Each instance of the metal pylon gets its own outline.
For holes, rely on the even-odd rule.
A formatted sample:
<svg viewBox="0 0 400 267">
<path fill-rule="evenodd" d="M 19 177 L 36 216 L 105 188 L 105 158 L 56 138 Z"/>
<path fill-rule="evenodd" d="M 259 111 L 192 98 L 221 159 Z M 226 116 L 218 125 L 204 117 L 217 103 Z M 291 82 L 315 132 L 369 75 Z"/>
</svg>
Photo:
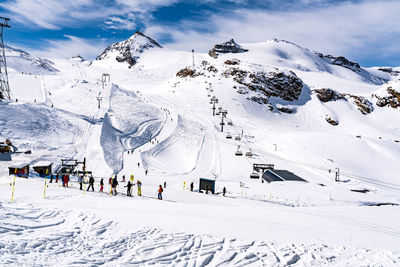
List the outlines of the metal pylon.
<svg viewBox="0 0 400 267">
<path fill-rule="evenodd" d="M 8 28 L 10 27 L 8 24 L 9 19 L 4 17 L 0 17 L 0 99 L 9 99 L 11 98 L 10 94 L 10 90 L 8 80 L 8 76 L 6 62 L 4 45 L 3 38 L 3 32 L 4 28 Z"/>
</svg>

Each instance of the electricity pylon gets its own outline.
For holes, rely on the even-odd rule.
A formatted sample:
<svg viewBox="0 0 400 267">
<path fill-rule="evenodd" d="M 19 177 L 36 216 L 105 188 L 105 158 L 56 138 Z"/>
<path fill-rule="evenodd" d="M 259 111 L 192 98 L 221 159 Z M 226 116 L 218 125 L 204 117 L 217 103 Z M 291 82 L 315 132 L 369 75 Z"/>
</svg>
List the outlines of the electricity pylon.
<svg viewBox="0 0 400 267">
<path fill-rule="evenodd" d="M 3 38 L 3 32 L 4 28 L 8 28 L 10 27 L 8 24 L 9 18 L 1 17 L 0 18 L 0 99 L 9 99 L 11 98 L 10 94 L 10 90 L 8 80 L 8 76 L 6 62 L 4 45 Z"/>
</svg>

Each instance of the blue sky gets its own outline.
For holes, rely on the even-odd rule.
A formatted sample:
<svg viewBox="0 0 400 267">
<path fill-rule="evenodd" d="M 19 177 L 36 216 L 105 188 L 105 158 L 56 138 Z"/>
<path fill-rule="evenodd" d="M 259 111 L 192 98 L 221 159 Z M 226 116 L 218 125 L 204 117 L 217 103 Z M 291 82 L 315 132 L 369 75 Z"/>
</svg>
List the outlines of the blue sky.
<svg viewBox="0 0 400 267">
<path fill-rule="evenodd" d="M 0 16 L 10 17 L 12 28 L 6 29 L 5 36 L 6 42 L 12 46 L 25 49 L 36 55 L 50 57 L 67 57 L 79 54 L 92 59 L 102 52 L 108 44 L 126 39 L 138 29 L 153 38 L 167 48 L 185 50 L 207 51 L 216 43 L 226 41 L 233 38 L 239 43 L 254 42 L 262 42 L 272 38 L 289 40 L 307 48 L 328 54 L 343 55 L 366 66 L 383 65 L 400 67 L 400 0 L 394 0 L 247 0 L 130 0 L 0 0 Z"/>
</svg>

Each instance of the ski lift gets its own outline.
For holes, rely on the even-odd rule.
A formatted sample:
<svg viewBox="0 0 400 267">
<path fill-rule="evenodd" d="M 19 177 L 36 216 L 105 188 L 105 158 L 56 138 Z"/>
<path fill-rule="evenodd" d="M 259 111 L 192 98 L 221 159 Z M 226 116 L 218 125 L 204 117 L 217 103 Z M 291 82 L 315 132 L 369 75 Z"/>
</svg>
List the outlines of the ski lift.
<svg viewBox="0 0 400 267">
<path fill-rule="evenodd" d="M 229 126 L 233 126 L 233 125 L 232 121 L 229 121 L 228 124 Z"/>
<path fill-rule="evenodd" d="M 220 112 L 218 111 L 217 110 L 216 115 L 220 115 Z"/>
<path fill-rule="evenodd" d="M 241 139 L 241 137 L 240 136 L 236 136 L 235 139 L 236 141 L 240 141 Z"/>
<path fill-rule="evenodd" d="M 260 178 L 260 174 L 256 172 L 254 172 L 250 174 L 250 178 L 253 179 L 259 179 Z"/>
<path fill-rule="evenodd" d="M 228 133 L 226 136 L 226 139 L 232 139 L 232 135 Z"/>
<path fill-rule="evenodd" d="M 235 152 L 235 156 L 243 156 L 243 152 L 239 150 Z"/>
<path fill-rule="evenodd" d="M 211 97 L 211 95 L 209 94 L 206 96 Z"/>
<path fill-rule="evenodd" d="M 248 157 L 252 157 L 253 155 L 253 153 L 251 151 L 251 150 L 245 153 L 247 154 L 244 154 Z"/>
<path fill-rule="evenodd" d="M 238 148 L 236 152 L 235 151 L 235 156 L 242 156 L 243 154 L 242 150 L 241 152 L 240 150 L 240 146 L 238 146 Z"/>
</svg>

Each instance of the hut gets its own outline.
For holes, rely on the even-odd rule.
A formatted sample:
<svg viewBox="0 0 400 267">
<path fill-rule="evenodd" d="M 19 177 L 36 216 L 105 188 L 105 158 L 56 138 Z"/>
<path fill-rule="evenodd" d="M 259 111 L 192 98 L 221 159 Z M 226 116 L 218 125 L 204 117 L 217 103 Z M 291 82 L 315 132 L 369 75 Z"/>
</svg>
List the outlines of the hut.
<svg viewBox="0 0 400 267">
<path fill-rule="evenodd" d="M 307 182 L 306 180 L 298 176 L 293 173 L 286 170 L 279 170 L 273 169 L 269 169 L 265 171 L 262 176 L 262 179 L 268 182 L 268 183 L 278 181 L 296 181 Z"/>
<path fill-rule="evenodd" d="M 46 161 L 39 161 L 33 165 L 33 170 L 39 174 L 39 176 L 43 177 L 51 174 L 52 172 L 52 167 L 53 163 Z"/>
<path fill-rule="evenodd" d="M 204 178 L 200 178 L 199 185 L 199 192 L 203 191 L 201 190 L 207 191 L 207 190 L 212 192 L 214 195 L 215 191 L 215 179 Z"/>
<path fill-rule="evenodd" d="M 9 175 L 15 175 L 19 177 L 28 178 L 29 174 L 29 164 L 27 163 L 16 163 L 8 167 L 9 169 Z"/>
</svg>

